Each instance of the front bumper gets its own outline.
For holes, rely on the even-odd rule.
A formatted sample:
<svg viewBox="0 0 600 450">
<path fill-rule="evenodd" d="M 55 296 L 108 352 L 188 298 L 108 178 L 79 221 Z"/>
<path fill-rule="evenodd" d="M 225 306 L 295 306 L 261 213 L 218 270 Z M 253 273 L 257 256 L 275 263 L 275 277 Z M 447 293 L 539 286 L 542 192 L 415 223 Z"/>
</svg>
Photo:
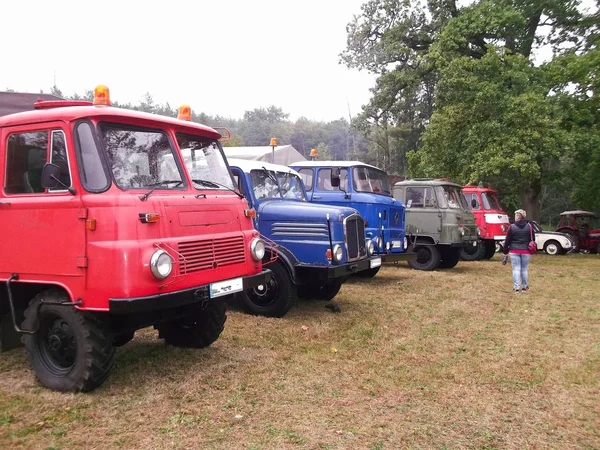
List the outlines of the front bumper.
<svg viewBox="0 0 600 450">
<path fill-rule="evenodd" d="M 299 280 L 305 280 L 311 284 L 314 280 L 325 281 L 340 278 L 347 277 L 355 273 L 380 266 L 382 262 L 385 262 L 384 255 L 372 255 L 374 256 L 360 260 L 342 264 L 325 266 L 324 265 L 296 264 L 295 269 Z"/>
<path fill-rule="evenodd" d="M 390 253 L 377 255 L 373 255 L 382 258 L 382 263 L 389 263 L 415 260 L 417 256 L 417 253 L 407 252 L 403 252 L 401 253 Z"/>
<path fill-rule="evenodd" d="M 188 289 L 142 297 L 128 298 L 109 298 L 109 312 L 116 314 L 125 314 L 163 310 L 204 301 L 210 299 L 210 284 L 208 284 Z M 263 269 L 263 271 L 257 274 L 242 277 L 242 290 L 246 291 L 270 281 L 272 273 L 269 269 Z"/>
</svg>

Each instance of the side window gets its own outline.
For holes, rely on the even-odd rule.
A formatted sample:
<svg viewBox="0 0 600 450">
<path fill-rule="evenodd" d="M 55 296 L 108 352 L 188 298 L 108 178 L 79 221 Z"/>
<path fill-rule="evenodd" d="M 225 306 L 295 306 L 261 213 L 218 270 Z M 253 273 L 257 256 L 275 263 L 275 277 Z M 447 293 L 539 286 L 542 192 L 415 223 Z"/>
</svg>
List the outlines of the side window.
<svg viewBox="0 0 600 450">
<path fill-rule="evenodd" d="M 340 188 L 331 186 L 331 168 L 325 169 L 318 169 L 317 185 L 317 189 L 321 191 L 339 191 L 343 190 L 347 191 L 348 187 L 348 174 L 347 169 L 340 169 Z"/>
<path fill-rule="evenodd" d="M 52 131 L 50 162 L 58 166 L 60 170 L 58 179 L 66 186 L 71 186 L 71 180 L 68 161 L 65 136 L 63 131 L 57 130 L 59 131 Z M 65 187 L 59 184 L 56 188 L 50 191 L 61 191 L 65 190 Z"/>
<path fill-rule="evenodd" d="M 109 186 L 109 180 L 102 164 L 92 129 L 90 124 L 85 121 L 77 125 L 75 134 L 76 148 L 79 160 L 81 181 L 86 190 L 92 192 L 98 192 L 106 190 Z"/>
<path fill-rule="evenodd" d="M 422 187 L 406 187 L 406 199 L 407 203 L 410 202 L 411 208 L 415 208 L 424 207 L 425 203 L 425 189 Z"/>
<path fill-rule="evenodd" d="M 424 189 L 424 206 L 428 208 L 432 208 L 436 206 L 435 201 L 435 196 L 434 191 L 432 187 L 428 187 Z"/>
<path fill-rule="evenodd" d="M 41 175 L 43 167 L 47 161 L 48 147 L 48 131 L 39 131 L 41 132 L 18 133 L 12 134 L 8 137 L 7 148 L 6 173 L 4 190 L 8 194 L 21 194 L 42 193 L 45 191 L 41 184 Z"/>
<path fill-rule="evenodd" d="M 245 196 L 246 195 L 243 182 L 239 173 L 236 169 L 232 169 L 233 176 L 234 180 L 234 182 L 239 192 Z"/>
<path fill-rule="evenodd" d="M 298 171 L 305 185 L 306 191 L 311 191 L 313 187 L 313 169 L 307 168 L 305 168 Z"/>
</svg>

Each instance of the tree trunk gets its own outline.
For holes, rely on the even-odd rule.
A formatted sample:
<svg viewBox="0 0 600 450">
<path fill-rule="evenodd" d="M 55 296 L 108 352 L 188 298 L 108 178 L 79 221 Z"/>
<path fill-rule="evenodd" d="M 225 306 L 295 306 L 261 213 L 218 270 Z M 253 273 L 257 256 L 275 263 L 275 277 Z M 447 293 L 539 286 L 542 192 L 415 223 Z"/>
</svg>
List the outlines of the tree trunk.
<svg viewBox="0 0 600 450">
<path fill-rule="evenodd" d="M 521 208 L 525 210 L 527 214 L 527 218 L 539 222 L 540 220 L 540 212 L 541 210 L 539 201 L 541 193 L 541 181 L 538 179 L 531 182 L 522 189 L 520 197 L 521 201 Z"/>
</svg>

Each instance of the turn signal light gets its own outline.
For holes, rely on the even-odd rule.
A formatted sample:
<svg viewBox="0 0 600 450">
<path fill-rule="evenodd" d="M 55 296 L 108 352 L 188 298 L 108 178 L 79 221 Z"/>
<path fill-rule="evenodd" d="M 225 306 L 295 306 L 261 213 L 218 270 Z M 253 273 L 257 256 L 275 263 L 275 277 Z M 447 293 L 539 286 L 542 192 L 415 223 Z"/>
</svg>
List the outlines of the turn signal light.
<svg viewBox="0 0 600 450">
<path fill-rule="evenodd" d="M 110 106 L 111 104 L 110 99 L 110 95 L 108 87 L 104 85 L 98 85 L 94 90 L 94 94 L 93 105 L 105 105 Z"/>
<path fill-rule="evenodd" d="M 252 208 L 250 209 L 248 209 L 244 210 L 244 214 L 246 218 L 247 217 L 253 219 L 256 217 L 256 210 Z"/>
<path fill-rule="evenodd" d="M 87 219 L 86 222 L 86 230 L 93 231 L 97 230 L 96 229 L 96 219 Z"/>
<path fill-rule="evenodd" d="M 161 216 L 157 213 L 139 213 L 139 217 L 142 223 L 155 223 L 159 221 Z"/>
<path fill-rule="evenodd" d="M 326 254 L 326 258 L 329 260 L 333 259 L 332 258 L 332 251 L 331 249 L 327 249 Z"/>
<path fill-rule="evenodd" d="M 180 120 L 191 121 L 191 107 L 188 105 L 181 105 L 179 109 L 178 117 L 176 117 Z"/>
</svg>

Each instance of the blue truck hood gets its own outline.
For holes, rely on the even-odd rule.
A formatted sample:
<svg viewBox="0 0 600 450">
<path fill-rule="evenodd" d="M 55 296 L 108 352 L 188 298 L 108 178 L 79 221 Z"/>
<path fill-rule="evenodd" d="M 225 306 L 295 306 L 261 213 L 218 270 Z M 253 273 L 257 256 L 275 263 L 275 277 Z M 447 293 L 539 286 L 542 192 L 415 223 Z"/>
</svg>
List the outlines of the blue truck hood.
<svg viewBox="0 0 600 450">
<path fill-rule="evenodd" d="M 329 213 L 331 221 L 340 221 L 340 215 L 346 217 L 358 212 L 353 208 L 318 204 L 307 202 L 274 200 L 262 202 L 258 207 L 257 212 L 261 221 L 270 221 L 272 220 L 283 221 L 287 220 L 296 221 L 300 220 L 305 221 L 326 221 L 326 215 Z"/>
</svg>

